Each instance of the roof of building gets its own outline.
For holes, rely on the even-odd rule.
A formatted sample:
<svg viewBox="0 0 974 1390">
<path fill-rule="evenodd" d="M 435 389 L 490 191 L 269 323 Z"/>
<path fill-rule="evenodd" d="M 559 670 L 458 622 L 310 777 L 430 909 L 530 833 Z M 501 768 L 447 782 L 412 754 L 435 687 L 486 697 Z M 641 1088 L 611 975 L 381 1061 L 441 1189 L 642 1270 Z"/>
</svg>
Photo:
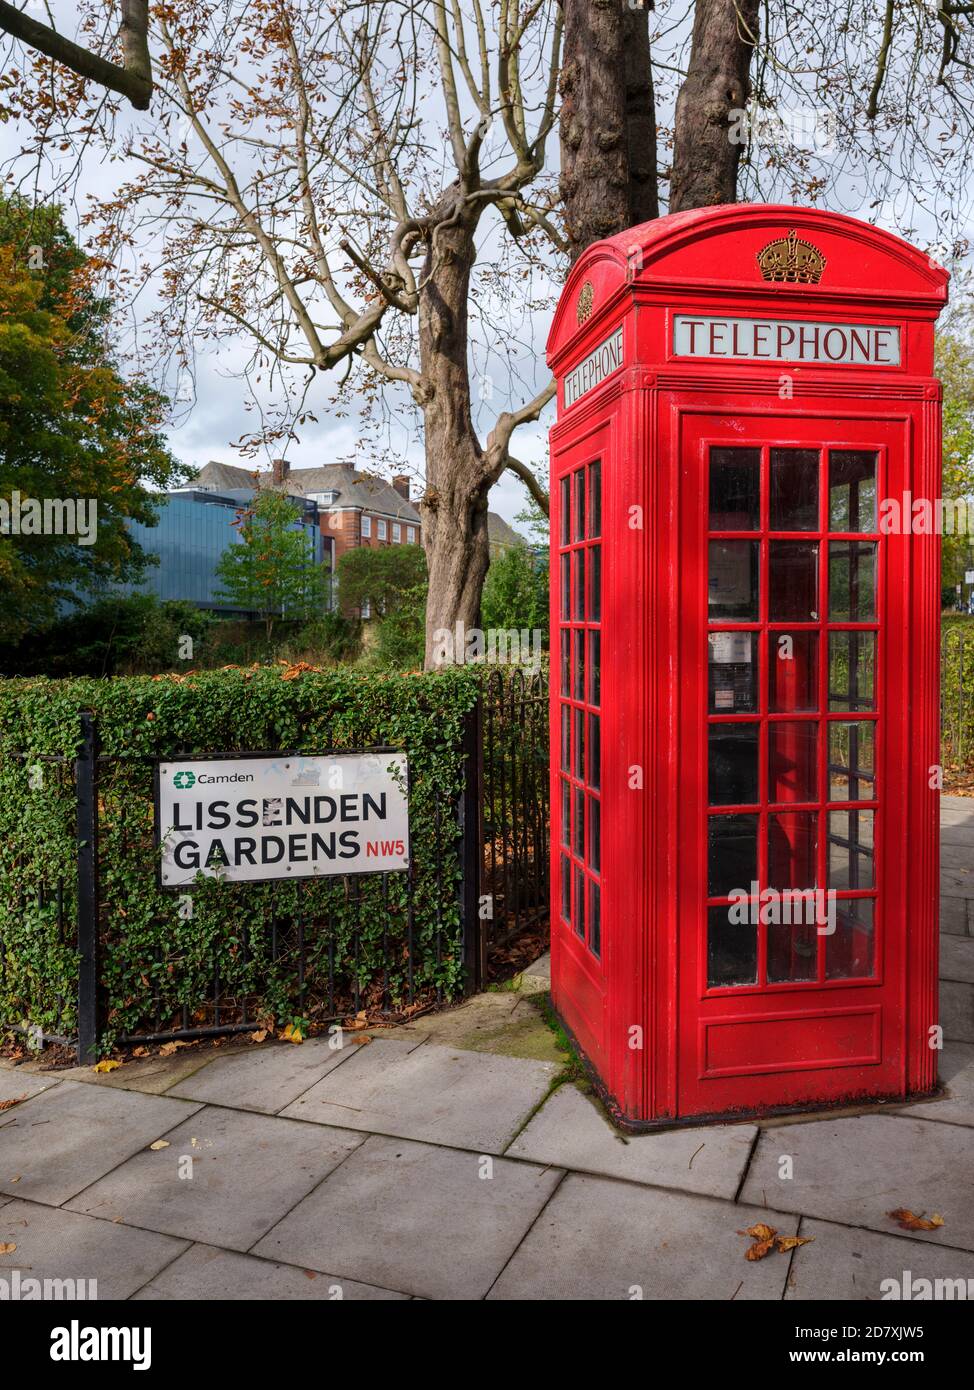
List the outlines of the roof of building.
<svg viewBox="0 0 974 1390">
<path fill-rule="evenodd" d="M 488 536 L 489 544 L 506 546 L 527 545 L 526 540 L 517 532 L 496 512 L 488 511 Z"/>
<path fill-rule="evenodd" d="M 388 482 L 357 471 L 350 464 L 336 463 L 317 467 L 289 469 L 285 479 L 286 490 L 293 495 L 306 496 L 314 493 L 333 491 L 338 493 L 332 506 L 358 508 L 416 524 L 422 521 L 417 508 L 407 500 Z M 270 471 L 249 470 L 238 466 L 213 461 L 206 464 L 188 485 L 215 491 L 273 485 Z"/>
</svg>

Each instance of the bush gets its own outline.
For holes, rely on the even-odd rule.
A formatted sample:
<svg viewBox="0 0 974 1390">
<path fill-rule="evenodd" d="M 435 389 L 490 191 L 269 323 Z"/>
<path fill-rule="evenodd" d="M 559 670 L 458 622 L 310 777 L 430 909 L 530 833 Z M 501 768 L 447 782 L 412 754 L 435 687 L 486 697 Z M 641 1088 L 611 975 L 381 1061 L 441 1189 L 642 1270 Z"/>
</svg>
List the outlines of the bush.
<svg viewBox="0 0 974 1390">
<path fill-rule="evenodd" d="M 221 1022 L 232 1021 L 233 1002 L 246 998 L 253 1017 L 321 1021 L 327 1014 L 328 983 L 333 980 L 339 1012 L 348 1012 L 356 993 L 387 993 L 395 1005 L 415 991 L 453 995 L 461 982 L 458 829 L 453 809 L 464 779 L 460 740 L 464 716 L 478 696 L 476 673 L 463 670 L 408 676 L 364 673 L 345 668 L 299 673 L 278 667 L 106 680 L 0 680 L 0 1025 L 31 1023 L 67 1036 L 77 1028 L 75 791 L 69 764 L 44 760 L 77 754 L 80 711 L 93 710 L 105 759 L 99 770 L 100 974 L 105 1003 L 102 1051 L 120 1037 L 179 1026 L 184 1010 L 192 1022 L 203 1021 L 216 972 L 224 1001 Z M 410 757 L 411 899 L 405 874 L 250 884 L 198 879 L 189 920 L 179 913 L 179 897 L 157 886 L 153 796 L 153 760 L 240 751 L 281 750 L 309 753 L 366 746 L 403 747 Z M 300 929 L 306 943 L 303 979 L 288 943 Z M 63 895 L 60 913 L 55 888 L 60 879 Z"/>
</svg>

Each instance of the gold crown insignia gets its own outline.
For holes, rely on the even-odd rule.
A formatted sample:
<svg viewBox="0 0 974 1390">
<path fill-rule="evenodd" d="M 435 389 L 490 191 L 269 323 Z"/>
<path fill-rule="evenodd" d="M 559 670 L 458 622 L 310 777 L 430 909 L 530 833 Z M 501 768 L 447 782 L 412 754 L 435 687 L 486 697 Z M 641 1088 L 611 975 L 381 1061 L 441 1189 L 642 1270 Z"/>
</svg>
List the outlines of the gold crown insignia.
<svg viewBox="0 0 974 1390">
<path fill-rule="evenodd" d="M 820 281 L 826 262 L 822 253 L 809 242 L 798 239 L 795 231 L 791 230 L 786 237 L 771 242 L 757 254 L 757 261 L 764 281 L 816 284 Z"/>
<path fill-rule="evenodd" d="M 585 281 L 582 286 L 577 300 L 576 311 L 577 324 L 582 325 L 590 316 L 593 308 L 594 294 L 593 286 L 590 281 Z"/>
</svg>

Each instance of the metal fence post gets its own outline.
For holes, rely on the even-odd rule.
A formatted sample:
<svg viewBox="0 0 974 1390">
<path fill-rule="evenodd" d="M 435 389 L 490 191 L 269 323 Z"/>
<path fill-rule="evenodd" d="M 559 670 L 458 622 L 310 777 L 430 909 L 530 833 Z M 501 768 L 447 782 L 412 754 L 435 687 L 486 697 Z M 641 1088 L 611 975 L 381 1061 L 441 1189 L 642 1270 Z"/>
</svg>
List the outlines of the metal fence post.
<svg viewBox="0 0 974 1390">
<path fill-rule="evenodd" d="M 77 886 L 77 922 L 79 959 L 77 1056 L 79 1063 L 94 1062 L 97 1057 L 98 1027 L 98 927 L 97 764 L 98 742 L 94 714 L 84 711 L 81 715 L 82 742 L 75 763 L 78 867 Z"/>
<path fill-rule="evenodd" d="M 460 848 L 461 875 L 459 889 L 464 993 L 470 995 L 483 987 L 486 970 L 486 937 L 480 913 L 480 903 L 483 857 L 482 810 L 483 769 L 482 750 L 482 707 L 479 697 L 476 705 L 465 715 L 461 743 L 464 765 L 464 782 L 458 801 L 458 819 L 461 831 Z"/>
</svg>

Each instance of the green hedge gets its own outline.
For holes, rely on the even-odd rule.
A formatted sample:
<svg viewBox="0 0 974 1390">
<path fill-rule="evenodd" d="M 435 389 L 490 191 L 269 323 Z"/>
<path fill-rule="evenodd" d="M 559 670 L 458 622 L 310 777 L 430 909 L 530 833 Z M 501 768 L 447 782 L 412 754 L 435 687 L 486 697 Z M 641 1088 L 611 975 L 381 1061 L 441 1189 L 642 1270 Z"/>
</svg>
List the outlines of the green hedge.
<svg viewBox="0 0 974 1390">
<path fill-rule="evenodd" d="M 179 1025 L 185 1011 L 192 1026 L 212 1022 L 206 1003 L 218 967 L 226 1023 L 245 996 L 252 1016 L 311 1023 L 326 1016 L 329 980 L 343 1012 L 355 998 L 399 1007 L 409 995 L 409 928 L 406 874 L 249 885 L 198 879 L 191 918 L 180 917 L 178 895 L 157 888 L 153 830 L 153 759 L 283 749 L 305 753 L 372 745 L 401 746 L 410 758 L 410 816 L 413 869 L 412 984 L 415 993 L 455 994 L 461 981 L 458 832 L 454 807 L 464 776 L 460 749 L 463 717 L 477 700 L 477 673 L 461 669 L 434 675 L 368 675 L 342 668 L 324 671 L 277 666 L 173 676 L 61 680 L 0 680 L 0 1026 L 37 1024 L 47 1032 L 71 1035 L 77 1026 L 75 793 L 71 765 L 41 760 L 78 751 L 81 710 L 93 710 L 103 756 L 99 774 L 100 972 L 104 994 L 102 1051 L 121 1037 Z M 305 942 L 304 988 L 297 978 L 297 932 Z M 63 928 L 59 930 L 54 884 L 63 880 Z M 281 951 L 271 959 L 271 913 Z"/>
<path fill-rule="evenodd" d="M 974 617 L 944 613 L 941 654 L 942 761 L 947 768 L 963 771 L 974 767 Z"/>
</svg>

